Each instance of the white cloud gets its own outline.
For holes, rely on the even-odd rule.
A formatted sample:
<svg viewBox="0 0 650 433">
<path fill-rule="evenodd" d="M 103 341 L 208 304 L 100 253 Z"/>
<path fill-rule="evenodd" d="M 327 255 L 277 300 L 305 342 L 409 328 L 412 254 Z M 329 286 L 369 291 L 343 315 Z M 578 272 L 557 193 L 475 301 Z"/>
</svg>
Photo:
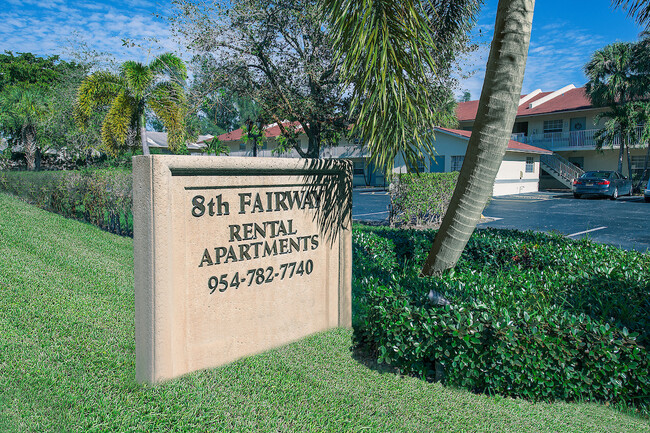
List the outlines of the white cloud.
<svg viewBox="0 0 650 433">
<path fill-rule="evenodd" d="M 164 20 L 153 15 L 170 5 L 144 0 L 129 0 L 125 2 L 101 2 L 50 0 L 8 0 L 7 6 L 0 11 L 0 22 L 5 23 L 0 28 L 0 51 L 7 50 L 15 52 L 31 52 L 38 55 L 64 54 L 70 49 L 70 39 L 82 39 L 92 49 L 102 52 L 108 52 L 119 60 L 133 59 L 145 61 L 152 55 L 178 47 L 171 37 L 170 25 Z M 133 48 L 123 47 L 122 39 L 131 40 L 142 46 Z"/>
</svg>

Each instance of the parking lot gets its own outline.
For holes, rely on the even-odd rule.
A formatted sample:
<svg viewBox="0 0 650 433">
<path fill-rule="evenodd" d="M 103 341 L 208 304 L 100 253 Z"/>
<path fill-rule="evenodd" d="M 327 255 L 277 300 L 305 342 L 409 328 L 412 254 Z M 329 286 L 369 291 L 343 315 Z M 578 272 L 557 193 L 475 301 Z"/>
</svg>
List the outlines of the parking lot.
<svg viewBox="0 0 650 433">
<path fill-rule="evenodd" d="M 571 193 L 539 192 L 534 193 L 493 198 L 484 212 L 484 216 L 489 217 L 489 222 L 480 223 L 479 227 L 489 227 L 559 233 L 574 240 L 587 237 L 596 242 L 612 245 L 626 249 L 645 252 L 650 250 L 650 203 L 645 203 L 642 197 L 622 197 L 615 201 L 593 197 L 574 199 Z M 388 217 L 389 196 L 387 192 L 378 190 L 355 190 L 353 194 L 353 216 L 354 220 L 386 221 Z"/>
</svg>

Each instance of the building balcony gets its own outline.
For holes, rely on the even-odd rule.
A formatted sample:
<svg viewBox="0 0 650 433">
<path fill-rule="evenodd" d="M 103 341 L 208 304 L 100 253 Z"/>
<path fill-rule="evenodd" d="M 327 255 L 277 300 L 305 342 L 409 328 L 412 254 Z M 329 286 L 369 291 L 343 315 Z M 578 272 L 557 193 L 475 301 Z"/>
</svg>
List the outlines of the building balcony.
<svg viewBox="0 0 650 433">
<path fill-rule="evenodd" d="M 523 133 L 517 134 L 512 134 L 511 139 L 527 144 L 553 151 L 584 150 L 592 150 L 596 148 L 596 141 L 594 136 L 598 129 L 591 129 L 591 130 L 550 133 L 524 135 Z M 641 140 L 643 127 L 639 125 L 636 129 L 633 139 L 632 147 L 642 147 Z M 616 137 L 613 143 L 603 146 L 607 147 L 611 146 L 615 148 L 620 146 L 620 137 Z"/>
</svg>

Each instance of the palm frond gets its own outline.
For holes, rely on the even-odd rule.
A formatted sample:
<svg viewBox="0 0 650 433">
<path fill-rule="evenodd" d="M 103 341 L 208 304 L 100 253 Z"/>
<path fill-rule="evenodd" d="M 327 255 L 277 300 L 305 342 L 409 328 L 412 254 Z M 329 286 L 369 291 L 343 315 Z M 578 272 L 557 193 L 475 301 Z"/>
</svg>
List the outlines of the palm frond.
<svg viewBox="0 0 650 433">
<path fill-rule="evenodd" d="M 129 134 L 133 131 L 134 119 L 137 115 L 135 107 L 137 107 L 136 101 L 123 90 L 114 98 L 107 114 L 104 120 L 101 133 L 102 139 L 102 146 L 113 155 L 119 154 L 120 151 L 127 147 Z"/>
<path fill-rule="evenodd" d="M 650 2 L 646 0 L 612 0 L 612 3 L 616 8 L 620 8 L 627 11 L 628 16 L 635 19 L 638 24 L 647 28 L 650 26 Z"/>
<path fill-rule="evenodd" d="M 106 71 L 100 71 L 92 74 L 85 79 L 80 86 L 78 91 L 77 102 L 75 106 L 75 119 L 83 126 L 86 122 L 98 108 L 108 107 L 116 96 L 126 88 L 126 84 L 122 78 Z"/>
<path fill-rule="evenodd" d="M 158 56 L 149 64 L 149 68 L 156 74 L 166 76 L 170 79 L 179 83 L 183 83 L 187 78 L 187 70 L 183 61 L 178 57 L 172 53 L 165 53 Z"/>
<path fill-rule="evenodd" d="M 352 110 L 356 121 L 351 134 L 361 137 L 370 152 L 374 163 L 388 172 L 392 171 L 395 157 L 400 154 L 408 166 L 417 166 L 417 161 L 426 154 L 434 156 L 433 139 L 434 128 L 442 119 L 431 107 L 434 96 L 431 91 L 430 78 L 436 74 L 437 66 L 432 54 L 436 50 L 429 19 L 424 10 L 425 2 L 417 0 L 322 0 L 324 8 L 330 14 L 335 43 L 342 56 L 342 69 L 344 78 L 353 88 Z"/>
<path fill-rule="evenodd" d="M 126 61 L 121 65 L 120 70 L 121 75 L 127 83 L 130 90 L 137 99 L 141 99 L 144 98 L 154 79 L 154 73 L 149 67 L 138 62 L 132 61 Z"/>
<path fill-rule="evenodd" d="M 148 100 L 148 105 L 155 114 L 162 122 L 168 134 L 167 138 L 169 149 L 174 152 L 180 149 L 185 141 L 185 111 L 186 103 L 185 94 L 182 87 L 173 82 L 163 82 L 157 84 L 152 90 L 151 94 Z"/>
</svg>

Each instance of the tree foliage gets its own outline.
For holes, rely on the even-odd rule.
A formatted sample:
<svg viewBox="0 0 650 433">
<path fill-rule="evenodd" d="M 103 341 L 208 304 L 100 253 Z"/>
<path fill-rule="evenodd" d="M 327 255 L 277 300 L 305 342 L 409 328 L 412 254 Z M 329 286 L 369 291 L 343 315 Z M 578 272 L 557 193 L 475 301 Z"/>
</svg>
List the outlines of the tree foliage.
<svg viewBox="0 0 650 433">
<path fill-rule="evenodd" d="M 634 18 L 637 23 L 648 28 L 650 24 L 650 1 L 646 0 L 611 0 L 614 7 L 623 9 L 627 11 L 629 17 Z"/>
<path fill-rule="evenodd" d="M 352 112 L 356 121 L 352 133 L 362 137 L 376 165 L 391 172 L 396 155 L 401 154 L 409 167 L 417 167 L 417 162 L 425 154 L 434 156 L 433 133 L 435 126 L 452 126 L 456 123 L 455 104 L 451 91 L 453 66 L 459 54 L 470 49 L 468 32 L 474 26 L 481 0 L 407 0 L 403 1 L 385 0 L 322 0 L 329 17 L 342 64 L 343 76 L 353 89 Z"/>
<path fill-rule="evenodd" d="M 61 61 L 58 56 L 39 57 L 31 53 L 22 53 L 15 55 L 9 51 L 0 55 L 0 133 L 10 144 L 25 153 L 29 170 L 39 168 L 41 153 L 50 148 L 79 147 L 76 139 L 80 136 L 71 121 L 71 101 L 76 87 L 87 70 L 86 66 L 78 63 Z"/>
<path fill-rule="evenodd" d="M 102 146 L 111 154 L 116 155 L 141 141 L 144 153 L 148 154 L 145 131 L 146 123 L 146 111 L 150 109 L 163 124 L 168 134 L 168 145 L 170 150 L 177 152 L 184 146 L 186 134 L 185 124 L 186 100 L 184 86 L 187 75 L 186 67 L 181 59 L 169 52 L 157 57 L 148 65 L 133 61 L 126 61 L 120 67 L 119 75 L 104 70 L 96 72 L 87 77 L 80 86 L 77 99 L 76 118 L 81 125 L 86 125 L 89 119 L 99 111 L 103 114 L 101 137 Z"/>
<path fill-rule="evenodd" d="M 650 135 L 650 84 L 649 42 L 647 38 L 635 43 L 616 42 L 594 52 L 584 69 L 589 81 L 585 87 L 587 94 L 595 106 L 608 107 L 609 110 L 598 115 L 596 121 L 606 119 L 604 126 L 595 133 L 597 148 L 619 142 L 618 172 L 622 172 L 623 157 L 626 150 L 628 155 L 628 176 L 632 175 L 629 160 L 629 146 L 638 142 L 646 143 Z M 639 125 L 644 125 L 640 136 L 636 131 Z"/>
<path fill-rule="evenodd" d="M 172 20 L 173 28 L 197 54 L 196 62 L 200 63 L 202 72 L 216 89 L 226 89 L 239 97 L 256 101 L 258 116 L 264 123 L 277 122 L 284 133 L 289 134 L 282 121 L 299 122 L 309 138 L 307 151 L 294 142 L 294 149 L 305 157 L 318 157 L 321 146 L 325 144 L 330 131 L 346 131 L 348 104 L 344 86 L 339 82 L 337 64 L 332 48 L 332 42 L 315 0 L 239 0 L 225 5 L 219 2 L 198 2 L 190 0 L 175 0 L 177 13 Z"/>
</svg>

